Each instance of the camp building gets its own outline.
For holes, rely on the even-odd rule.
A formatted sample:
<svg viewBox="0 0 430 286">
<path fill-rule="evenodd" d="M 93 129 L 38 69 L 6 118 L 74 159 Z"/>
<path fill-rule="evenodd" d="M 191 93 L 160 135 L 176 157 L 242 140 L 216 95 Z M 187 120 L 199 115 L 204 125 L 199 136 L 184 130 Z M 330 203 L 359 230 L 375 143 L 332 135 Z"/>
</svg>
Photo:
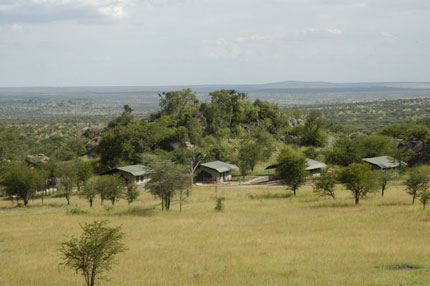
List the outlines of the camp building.
<svg viewBox="0 0 430 286">
<path fill-rule="evenodd" d="M 118 167 L 103 173 L 102 175 L 111 174 L 117 174 L 121 177 L 125 179 L 126 183 L 133 184 L 142 184 L 146 183 L 149 179 L 148 175 L 149 175 L 150 171 L 149 168 L 143 165 L 129 165 L 131 166 Z"/>
<path fill-rule="evenodd" d="M 196 168 L 194 182 L 212 183 L 225 182 L 231 180 L 232 176 L 232 171 L 240 169 L 236 165 L 220 161 L 212 161 L 214 162 L 202 163 Z"/>
<path fill-rule="evenodd" d="M 306 170 L 310 172 L 312 175 L 316 175 L 320 174 L 323 170 L 323 169 L 327 168 L 327 165 L 325 163 L 318 161 L 312 159 L 306 158 L 306 163 L 307 165 Z M 271 176 L 269 174 L 270 179 L 272 180 L 279 179 L 279 175 L 276 171 L 275 174 Z M 279 164 L 274 164 L 265 168 L 265 170 L 267 170 L 276 169 L 278 165 Z"/>
<path fill-rule="evenodd" d="M 389 156 L 381 156 L 379 157 L 365 158 L 361 160 L 363 161 L 370 164 L 371 164 L 374 169 L 394 169 L 400 166 L 400 164 L 405 165 L 406 163 L 400 161 Z"/>
</svg>

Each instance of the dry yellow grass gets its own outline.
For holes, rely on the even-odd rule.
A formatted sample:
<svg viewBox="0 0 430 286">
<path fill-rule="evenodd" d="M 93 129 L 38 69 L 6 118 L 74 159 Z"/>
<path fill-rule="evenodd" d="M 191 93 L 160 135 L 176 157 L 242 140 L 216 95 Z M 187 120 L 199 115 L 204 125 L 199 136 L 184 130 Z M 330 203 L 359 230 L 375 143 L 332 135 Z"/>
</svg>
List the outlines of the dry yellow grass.
<svg viewBox="0 0 430 286">
<path fill-rule="evenodd" d="M 57 249 L 60 243 L 72 235 L 80 235 L 79 224 L 97 219 L 108 219 L 111 225 L 122 225 L 126 236 L 125 242 L 129 250 L 117 257 L 118 262 L 110 273 L 111 281 L 101 285 L 317 285 L 430 285 L 430 210 L 423 212 L 420 205 L 410 206 L 410 197 L 405 194 L 402 186 L 390 186 L 384 198 L 377 194 L 372 195 L 358 206 L 354 206 L 352 196 L 346 191 L 338 191 L 338 200 L 317 198 L 309 187 L 300 188 L 297 198 L 260 200 L 250 199 L 249 194 L 287 192 L 281 187 L 220 186 L 217 193 L 226 197 L 224 212 L 213 212 L 215 187 L 195 187 L 182 212 L 178 213 L 178 204 L 173 204 L 171 212 L 161 213 L 158 201 L 146 194 L 130 207 L 123 201 L 109 212 L 97 204 L 91 210 L 85 201 L 73 196 L 71 204 L 89 212 L 81 215 L 66 215 L 65 199 L 48 199 L 42 208 L 39 201 L 31 202 L 28 209 L 10 209 L 10 202 L 0 200 L 0 286 L 30 285 L 82 285 L 82 278 L 69 270 L 57 267 L 60 261 Z M 418 265 L 416 270 L 388 270 L 387 265 Z"/>
</svg>

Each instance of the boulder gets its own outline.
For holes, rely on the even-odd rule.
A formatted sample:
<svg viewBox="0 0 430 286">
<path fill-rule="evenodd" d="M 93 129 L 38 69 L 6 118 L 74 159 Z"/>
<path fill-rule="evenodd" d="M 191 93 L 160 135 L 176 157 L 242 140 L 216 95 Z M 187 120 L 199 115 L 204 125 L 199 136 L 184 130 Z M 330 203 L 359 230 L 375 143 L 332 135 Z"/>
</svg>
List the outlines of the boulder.
<svg viewBox="0 0 430 286">
<path fill-rule="evenodd" d="M 26 161 L 31 164 L 33 165 L 40 164 L 45 164 L 49 162 L 50 158 L 43 154 L 32 154 L 34 155 L 29 155 L 26 157 Z"/>
</svg>

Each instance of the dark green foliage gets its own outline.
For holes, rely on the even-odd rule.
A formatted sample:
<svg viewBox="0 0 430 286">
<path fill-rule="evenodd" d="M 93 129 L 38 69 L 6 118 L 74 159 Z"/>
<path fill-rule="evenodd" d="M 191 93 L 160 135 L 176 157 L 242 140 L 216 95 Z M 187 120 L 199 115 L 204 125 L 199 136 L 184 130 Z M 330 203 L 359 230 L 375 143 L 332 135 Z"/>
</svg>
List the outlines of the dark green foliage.
<svg viewBox="0 0 430 286">
<path fill-rule="evenodd" d="M 68 162 L 60 163 L 55 171 L 55 175 L 58 181 L 66 199 L 68 206 L 70 203 L 70 199 L 73 189 L 73 187 L 77 184 L 78 176 L 78 170 L 77 170 L 75 162 L 72 161 Z"/>
<path fill-rule="evenodd" d="M 160 99 L 159 103 L 160 111 L 161 116 L 166 115 L 170 115 L 179 114 L 179 117 L 183 111 L 188 108 L 197 108 L 199 103 L 198 98 L 197 100 L 196 94 L 192 93 L 191 89 L 185 89 L 178 91 L 164 92 L 161 94 L 159 94 Z"/>
<path fill-rule="evenodd" d="M 86 141 L 84 139 L 76 137 L 71 137 L 64 140 L 56 150 L 55 152 L 55 156 L 58 160 L 63 161 L 67 161 L 72 160 L 84 155 L 86 151 L 86 144 L 85 146 Z"/>
<path fill-rule="evenodd" d="M 241 145 L 239 149 L 239 153 L 238 157 L 239 161 L 239 165 L 242 176 L 245 177 L 249 171 L 253 171 L 256 164 L 262 159 L 263 151 L 263 150 L 260 144 L 253 142 L 249 142 Z"/>
<path fill-rule="evenodd" d="M 111 201 L 112 205 L 115 205 L 115 202 L 119 201 L 120 199 L 124 197 L 124 188 L 125 184 L 124 180 L 120 177 L 116 175 L 106 175 L 97 177 L 94 183 L 96 189 L 99 194 L 102 201 L 107 200 Z"/>
<path fill-rule="evenodd" d="M 86 182 L 91 178 L 93 174 L 93 170 L 92 166 L 89 162 L 85 162 L 81 160 L 77 160 L 75 163 L 75 165 L 77 172 L 77 176 L 76 180 L 78 191 L 80 191 L 80 189 L 81 185 L 85 185 Z"/>
<path fill-rule="evenodd" d="M 385 128 L 381 131 L 381 134 L 393 137 L 394 138 L 403 139 L 407 139 L 411 137 L 413 137 L 419 140 L 423 140 L 424 141 L 428 139 L 429 137 L 429 129 L 426 127 L 422 125 L 417 124 L 413 122 L 406 122 L 408 123 L 403 123 L 399 124 L 391 125 Z"/>
<path fill-rule="evenodd" d="M 347 167 L 343 168 L 339 173 L 339 181 L 349 190 L 353 193 L 355 200 L 355 204 L 359 204 L 359 199 L 367 196 L 367 194 L 375 190 L 378 186 L 377 177 L 368 164 L 362 163 L 353 163 Z"/>
<path fill-rule="evenodd" d="M 28 146 L 24 143 L 25 141 L 20 135 L 17 129 L 12 127 L 11 128 L 0 126 L 0 160 L 20 160 L 24 159 L 28 151 Z"/>
<path fill-rule="evenodd" d="M 360 162 L 362 158 L 362 150 L 360 146 L 353 140 L 347 137 L 341 137 L 336 141 L 335 145 L 332 150 L 328 154 L 327 159 L 329 163 L 336 164 L 343 166 L 347 166 L 352 163 L 356 162 Z"/>
<path fill-rule="evenodd" d="M 266 160 L 267 160 L 271 158 L 272 154 L 276 151 L 276 147 L 275 145 L 276 141 L 277 141 L 273 135 L 261 128 L 256 128 L 252 130 L 250 139 L 254 139 L 256 144 L 258 144 L 260 149 L 261 149 L 261 158 L 259 159 Z"/>
<path fill-rule="evenodd" d="M 97 177 L 94 177 L 90 179 L 89 180 L 83 187 L 80 192 L 80 196 L 84 197 L 85 199 L 89 201 L 91 207 L 93 206 L 93 202 L 96 196 L 100 193 L 97 186 Z"/>
<path fill-rule="evenodd" d="M 213 145 L 209 145 L 206 150 L 206 156 L 205 160 L 208 161 L 213 161 L 217 160 L 222 161 L 230 161 L 232 156 L 232 155 L 231 151 L 227 149 L 227 148 L 220 144 L 217 144 Z"/>
<path fill-rule="evenodd" d="M 312 110 L 306 117 L 305 125 L 298 127 L 300 128 L 299 135 L 300 141 L 302 145 L 309 146 L 316 146 L 321 147 L 325 145 L 327 139 L 327 135 L 325 133 L 323 129 L 325 125 L 325 121 L 321 112 L 316 110 Z"/>
<path fill-rule="evenodd" d="M 79 238 L 73 237 L 68 241 L 62 243 L 59 252 L 63 261 L 60 265 L 67 266 L 84 277 L 86 286 L 92 286 L 97 285 L 100 280 L 106 279 L 105 273 L 111 269 L 116 255 L 126 250 L 125 246 L 122 242 L 124 235 L 121 230 L 121 227 L 108 227 L 106 221 L 95 221 L 92 223 L 81 226 L 83 232 Z"/>
<path fill-rule="evenodd" d="M 161 199 L 162 209 L 168 211 L 170 208 L 171 201 L 176 192 L 179 191 L 189 189 L 191 186 L 191 177 L 189 172 L 186 168 L 176 165 L 172 161 L 159 158 L 154 158 L 150 164 L 151 172 L 149 176 L 151 180 L 146 183 L 145 188 L 153 195 Z"/>
<path fill-rule="evenodd" d="M 295 197 L 298 188 L 303 185 L 306 181 L 306 176 L 309 174 L 306 170 L 307 164 L 306 159 L 303 155 L 286 148 L 287 149 L 283 149 L 278 157 L 277 164 L 277 171 L 284 184 L 288 186 L 293 192 Z"/>
<path fill-rule="evenodd" d="M 121 115 L 110 122 L 109 121 L 108 127 L 112 128 L 118 126 L 124 126 L 134 121 L 134 115 L 132 114 L 133 110 L 129 105 L 124 105 L 123 107 L 123 111 Z"/>
<path fill-rule="evenodd" d="M 422 203 L 424 211 L 425 209 L 427 204 L 430 200 L 430 192 L 428 188 L 421 190 L 419 194 L 419 198 L 421 203 Z"/>
<path fill-rule="evenodd" d="M 139 197 L 140 193 L 136 185 L 131 185 L 127 186 L 127 191 L 126 189 L 125 197 L 129 205 L 133 202 Z"/>
<path fill-rule="evenodd" d="M 249 195 L 249 198 L 252 199 L 262 200 L 263 199 L 282 199 L 289 198 L 293 195 L 290 193 L 263 193 L 265 194 L 257 195 Z"/>
<path fill-rule="evenodd" d="M 339 138 L 332 149 L 328 154 L 328 162 L 344 166 L 347 166 L 352 163 L 359 163 L 364 158 L 389 155 L 394 155 L 396 152 L 395 141 L 390 137 L 378 135 L 367 136 L 359 135 L 354 138 L 344 137 Z"/>
<path fill-rule="evenodd" d="M 379 173 L 379 183 L 381 187 L 381 193 L 382 197 L 383 197 L 388 183 L 394 179 L 396 174 L 395 171 L 391 170 L 380 170 Z"/>
<path fill-rule="evenodd" d="M 131 162 L 137 161 L 140 153 L 150 149 L 144 141 L 143 135 L 145 131 L 140 124 L 130 124 L 125 126 L 119 125 L 106 131 L 103 135 L 97 150 L 101 157 L 100 160 L 101 164 L 110 168 L 115 167 L 120 161 Z"/>
<path fill-rule="evenodd" d="M 416 197 L 422 192 L 427 192 L 428 189 L 430 184 L 430 178 L 429 167 L 425 166 L 421 166 L 410 169 L 408 178 L 406 182 L 406 192 L 412 196 L 412 204 L 414 204 Z"/>
<path fill-rule="evenodd" d="M 15 196 L 23 200 L 25 206 L 27 205 L 30 198 L 34 195 L 37 190 L 41 189 L 41 183 L 42 178 L 38 171 L 24 164 L 14 164 L 2 170 L 4 171 L 2 182 L 2 186 L 5 188 L 5 192 L 7 196 L 11 197 Z"/>
<path fill-rule="evenodd" d="M 66 210 L 66 214 L 69 215 L 74 215 L 87 214 L 88 212 L 77 207 L 72 207 L 74 208 L 69 208 Z"/>
<path fill-rule="evenodd" d="M 215 197 L 215 205 L 214 210 L 217 211 L 222 211 L 224 208 L 224 202 L 225 198 L 223 197 L 217 197 L 219 196 Z"/>
<path fill-rule="evenodd" d="M 334 171 L 326 170 L 322 172 L 320 176 L 316 177 L 313 179 L 314 185 L 314 192 L 320 195 L 321 196 L 328 196 L 334 199 L 335 199 L 335 186 L 337 182 L 337 175 Z"/>
</svg>

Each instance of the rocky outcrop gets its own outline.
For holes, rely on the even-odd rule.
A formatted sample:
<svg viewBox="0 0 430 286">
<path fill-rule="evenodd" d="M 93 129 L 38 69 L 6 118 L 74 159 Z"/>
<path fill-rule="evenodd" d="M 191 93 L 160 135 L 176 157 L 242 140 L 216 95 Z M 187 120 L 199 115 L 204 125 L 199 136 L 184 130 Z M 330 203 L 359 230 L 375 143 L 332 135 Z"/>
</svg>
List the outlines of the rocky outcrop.
<svg viewBox="0 0 430 286">
<path fill-rule="evenodd" d="M 398 146 L 408 151 L 411 151 L 412 155 L 408 163 L 410 165 L 426 164 L 430 163 L 430 144 L 427 142 L 425 142 L 414 137 L 411 137 L 406 140 L 403 140 L 399 142 Z"/>
<path fill-rule="evenodd" d="M 107 128 L 101 127 L 86 127 L 77 132 L 77 136 L 79 137 L 86 138 L 88 141 L 86 145 L 86 155 L 91 156 L 95 156 L 97 152 L 97 148 L 100 142 L 101 138 L 101 136 L 106 129 Z"/>
<path fill-rule="evenodd" d="M 304 120 L 300 119 L 297 119 L 293 117 L 290 117 L 288 120 L 288 122 L 291 127 L 295 127 L 301 125 L 303 125 L 304 124 Z"/>
<path fill-rule="evenodd" d="M 32 154 L 34 155 L 29 155 L 26 157 L 26 161 L 31 164 L 33 165 L 42 164 L 46 164 L 49 162 L 50 158 L 43 154 Z"/>
</svg>

